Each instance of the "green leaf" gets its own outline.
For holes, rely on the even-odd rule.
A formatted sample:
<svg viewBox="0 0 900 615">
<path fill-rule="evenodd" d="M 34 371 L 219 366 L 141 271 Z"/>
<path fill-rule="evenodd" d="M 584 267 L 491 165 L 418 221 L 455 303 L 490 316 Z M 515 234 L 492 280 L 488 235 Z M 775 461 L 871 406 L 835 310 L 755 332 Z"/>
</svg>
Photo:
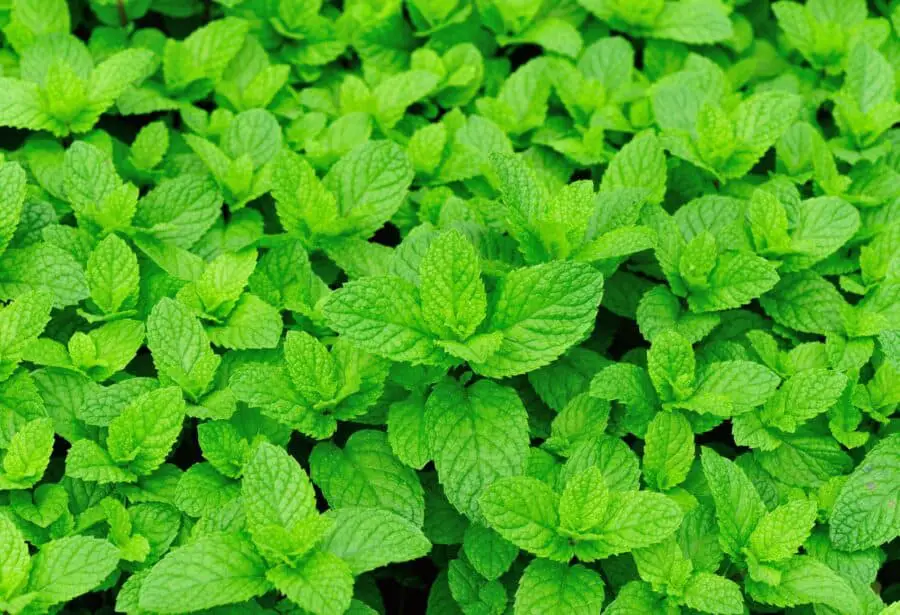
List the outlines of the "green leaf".
<svg viewBox="0 0 900 615">
<path fill-rule="evenodd" d="M 741 469 L 734 463 L 722 457 L 709 448 L 702 448 L 701 459 L 704 474 L 715 504 L 717 518 L 719 525 L 720 542 L 726 553 L 738 557 L 741 550 L 749 544 L 750 537 L 765 514 L 765 507 L 756 489 Z"/>
<path fill-rule="evenodd" d="M 640 475 L 638 456 L 619 438 L 604 434 L 585 440 L 573 449 L 563 469 L 563 478 L 566 482 L 572 477 L 592 467 L 598 468 L 602 474 L 607 487 L 613 491 L 628 491 L 637 489 Z"/>
<path fill-rule="evenodd" d="M 506 590 L 500 581 L 489 581 L 480 576 L 478 572 L 462 557 L 449 562 L 447 577 L 450 593 L 455 602 L 454 607 L 467 611 L 500 615 L 506 609 L 508 600 Z"/>
<path fill-rule="evenodd" d="M 794 122 L 801 102 L 799 98 L 789 93 L 773 90 L 752 95 L 740 104 L 734 113 L 735 136 L 756 154 L 766 151 Z"/>
<path fill-rule="evenodd" d="M 609 505 L 609 491 L 601 471 L 593 466 L 580 473 L 568 478 L 559 503 L 559 511 L 561 527 L 568 532 L 579 534 L 587 533 L 594 527 L 603 522 Z"/>
<path fill-rule="evenodd" d="M 850 52 L 847 60 L 846 79 L 843 88 L 852 96 L 862 113 L 869 114 L 880 105 L 894 101 L 894 77 L 889 64 L 881 53 L 866 41 L 859 41 Z"/>
<path fill-rule="evenodd" d="M 553 450 L 557 450 L 563 454 L 569 454 L 582 443 L 603 435 L 608 423 L 610 411 L 610 405 L 607 401 L 594 398 L 587 393 L 581 393 L 572 399 L 553 420 L 551 424 L 551 437 L 545 441 L 545 446 Z"/>
<path fill-rule="evenodd" d="M 684 600 L 686 605 L 701 612 L 725 615 L 739 615 L 745 611 L 742 593 L 739 585 L 729 579 L 707 572 L 697 572 L 690 577 L 684 589 Z"/>
<path fill-rule="evenodd" d="M 414 175 L 413 169 L 404 151 L 394 143 L 386 141 L 371 141 L 356 147 L 335 164 L 323 180 L 325 187 L 335 194 L 340 217 L 340 228 L 360 237 L 368 237 L 395 213 L 401 205 Z"/>
<path fill-rule="evenodd" d="M 661 333 L 654 341 L 647 355 L 647 366 L 649 375 L 661 399 L 665 400 L 682 399 L 691 395 L 694 388 L 694 377 L 696 365 L 693 349 L 688 341 L 673 331 Z"/>
<path fill-rule="evenodd" d="M 836 548 L 844 550 L 856 551 L 891 541 L 900 533 L 900 514 L 897 507 L 898 479 L 899 474 L 896 466 L 899 458 L 900 438 L 891 436 L 878 443 L 859 464 L 839 492 L 830 516 L 830 537 Z"/>
<path fill-rule="evenodd" d="M 260 443 L 244 470 L 242 484 L 242 491 L 244 506 L 251 529 L 268 525 L 275 525 L 288 529 L 316 512 L 316 504 L 314 491 L 307 475 L 296 461 L 285 451 L 279 447 L 268 443 Z"/>
<path fill-rule="evenodd" d="M 233 425 L 224 421 L 211 421 L 198 425 L 197 430 L 198 442 L 205 458 L 221 473 L 232 478 L 237 478 L 242 474 L 244 465 L 249 459 L 250 448 L 248 442 L 244 439 Z"/>
<path fill-rule="evenodd" d="M 137 134 L 131 146 L 131 153 L 130 158 L 135 167 L 148 172 L 161 163 L 169 147 L 169 132 L 164 122 L 156 121 L 145 125 Z"/>
<path fill-rule="evenodd" d="M 653 36 L 691 44 L 709 44 L 729 39 L 733 34 L 731 23 L 723 6 L 713 0 L 684 0 L 677 2 L 666 2 L 653 25 L 652 32 Z"/>
<path fill-rule="evenodd" d="M 789 502 L 774 509 L 762 518 L 750 536 L 749 547 L 755 557 L 761 561 L 774 561 L 786 559 L 795 554 L 799 548 L 809 537 L 816 519 L 817 510 L 815 502 L 809 500 L 802 499 Z"/>
<path fill-rule="evenodd" d="M 790 485 L 801 487 L 818 487 L 834 476 L 848 472 L 852 467 L 852 461 L 836 440 L 828 435 L 822 435 L 801 428 L 794 434 L 780 433 L 781 445 L 773 450 L 758 450 L 753 454 L 766 471 L 781 481 Z"/>
<path fill-rule="evenodd" d="M 463 539 L 463 549 L 466 557 L 471 565 L 480 575 L 489 580 L 495 580 L 508 571 L 519 554 L 519 548 L 503 538 L 496 532 L 480 524 L 472 523 L 466 530 Z"/>
<path fill-rule="evenodd" d="M 576 346 L 571 349 L 556 361 L 549 365 L 528 374 L 528 380 L 543 402 L 557 412 L 561 412 L 572 399 L 578 395 L 588 391 L 592 379 L 596 372 L 607 366 L 609 362 L 597 353 L 588 349 Z"/>
<path fill-rule="evenodd" d="M 807 369 L 799 372 L 787 379 L 775 395 L 770 398 L 759 415 L 763 422 L 789 432 L 795 432 L 798 426 L 824 412 L 837 402 L 847 385 L 847 379 L 842 373 L 821 369 Z"/>
<path fill-rule="evenodd" d="M 223 198 L 213 180 L 203 175 L 187 174 L 160 182 L 156 187 L 139 200 L 133 222 L 135 226 L 149 231 L 153 237 L 181 248 L 190 248 L 206 233 L 220 215 Z"/>
<path fill-rule="evenodd" d="M 69 339 L 68 348 L 73 365 L 97 381 L 103 381 L 124 368 L 129 364 L 144 342 L 144 326 L 142 322 L 129 319 L 125 319 L 106 323 L 88 333 L 77 332 Z"/>
<path fill-rule="evenodd" d="M 539 559 L 534 559 L 525 570 L 516 593 L 514 610 L 515 614 L 570 613 L 581 615 L 586 615 L 599 612 L 605 597 L 604 584 L 600 574 L 581 565 L 571 565 Z"/>
<path fill-rule="evenodd" d="M 279 343 L 283 329 L 283 319 L 278 310 L 255 295 L 244 293 L 238 300 L 223 324 L 210 327 L 207 332 L 210 340 L 214 345 L 236 350 L 263 349 L 275 348 Z"/>
<path fill-rule="evenodd" d="M 560 522 L 558 511 L 559 498 L 546 483 L 530 477 L 517 476 L 504 478 L 494 481 L 481 497 L 480 503 L 483 514 L 491 528 L 513 544 L 540 557 L 562 562 L 568 561 L 573 556 L 573 548 L 565 537 L 558 533 Z"/>
<path fill-rule="evenodd" d="M 225 153 L 232 159 L 237 159 L 245 155 L 249 156 L 255 169 L 257 169 L 271 160 L 280 151 L 282 144 L 281 128 L 273 115 L 264 109 L 252 109 L 239 113 L 231 122 L 222 137 L 222 147 Z"/>
<path fill-rule="evenodd" d="M 96 588 L 115 569 L 118 562 L 118 550 L 109 542 L 95 538 L 80 536 L 73 536 L 52 541 L 44 545 L 32 561 L 31 570 L 27 588 L 27 592 L 35 592 L 39 603 L 48 606 L 66 602 Z"/>
<path fill-rule="evenodd" d="M 60 247 L 47 243 L 38 243 L 22 249 L 9 249 L 0 256 L 0 298 L 9 299 L 30 291 L 40 291 L 49 292 L 53 297 L 53 307 L 60 308 L 76 304 L 89 296 L 89 289 L 82 265 L 69 253 Z"/>
<path fill-rule="evenodd" d="M 395 127 L 398 122 L 402 119 L 408 107 L 425 97 L 437 86 L 440 80 L 439 76 L 429 71 L 423 70 L 413 70 L 402 72 L 391 76 L 382 81 L 373 91 L 375 106 L 374 115 L 382 129 L 387 131 Z"/>
<path fill-rule="evenodd" d="M 681 523 L 683 514 L 674 501 L 663 495 L 645 491 L 623 491 L 611 493 L 606 513 L 602 521 L 591 529 L 590 533 L 585 535 L 585 539 L 576 544 L 575 552 L 580 560 L 589 562 L 654 544 L 660 542 L 675 532 Z"/>
<path fill-rule="evenodd" d="M 174 491 L 170 496 L 172 503 L 182 512 L 191 517 L 210 517 L 237 499 L 241 494 L 240 484 L 218 473 L 210 463 L 199 463 L 192 466 L 186 471 L 178 476 Z"/>
<path fill-rule="evenodd" d="M 774 288 L 760 299 L 760 303 L 767 314 L 777 323 L 801 332 L 826 334 L 831 333 L 842 333 L 844 329 L 844 322 L 842 314 L 846 302 L 834 286 L 829 282 L 811 271 L 800 273 L 790 274 L 783 277 Z"/>
<path fill-rule="evenodd" d="M 514 390 L 486 380 L 481 380 L 465 389 L 456 382 L 445 382 L 437 385 L 425 404 L 425 428 L 431 439 L 430 446 L 440 482 L 454 507 L 474 520 L 480 520 L 479 498 L 497 479 L 524 474 L 529 442 L 526 410 Z"/>
<path fill-rule="evenodd" d="M 665 491 L 676 486 L 685 480 L 694 460 L 694 443 L 693 432 L 687 419 L 680 412 L 660 412 L 649 424 L 646 435 L 643 462 L 643 471 L 648 485 L 659 491 Z"/>
<path fill-rule="evenodd" d="M 477 253 L 471 243 L 458 231 L 449 231 L 438 236 L 432 241 L 421 262 L 419 273 L 423 317 L 428 327 L 442 338 L 464 340 L 469 338 L 484 318 L 486 310 L 486 296 L 481 278 Z"/>
<path fill-rule="evenodd" d="M 19 428 L 11 440 L 4 456 L 2 465 L 4 473 L 0 475 L 0 489 L 13 488 L 25 488 L 29 487 L 41 479 L 49 463 L 54 443 L 54 432 L 53 423 L 50 419 L 42 418 L 30 422 Z"/>
<path fill-rule="evenodd" d="M 49 127 L 51 123 L 51 119 L 45 110 L 37 84 L 16 79 L 15 78 L 0 78 L 0 125 L 14 128 L 40 130 Z"/>
<path fill-rule="evenodd" d="M 74 130 L 77 126 L 79 132 L 92 127 L 98 116 L 110 107 L 129 86 L 150 76 L 157 69 L 156 56 L 151 50 L 134 48 L 125 50 L 112 54 L 94 67 L 87 85 L 89 96 L 87 110 L 89 114 L 87 118 L 79 118 L 79 123 L 72 126 Z"/>
<path fill-rule="evenodd" d="M 82 439 L 73 443 L 67 454 L 66 461 L 66 474 L 71 477 L 99 483 L 133 482 L 137 480 L 137 476 L 129 470 L 120 467 L 107 451 L 92 440 Z"/>
<path fill-rule="evenodd" d="M 184 416 L 185 406 L 180 390 L 176 387 L 165 387 L 145 393 L 132 402 L 110 423 L 107 444 L 111 458 L 139 476 L 153 472 L 164 462 L 181 431 Z"/>
<path fill-rule="evenodd" d="M 657 137 L 651 131 L 636 136 L 617 152 L 603 175 L 600 188 L 601 193 L 623 188 L 646 189 L 650 191 L 646 201 L 653 203 L 661 203 L 665 195 L 667 175 L 664 152 Z"/>
<path fill-rule="evenodd" d="M 692 291 L 688 298 L 688 303 L 692 310 L 699 312 L 717 311 L 739 307 L 762 295 L 773 288 L 780 279 L 773 265 L 763 258 L 747 252 L 726 252 L 720 256 L 708 278 L 708 289 L 700 291 Z"/>
<path fill-rule="evenodd" d="M 115 235 L 109 235 L 96 246 L 87 262 L 86 277 L 90 289 L 91 299 L 104 314 L 113 314 L 119 311 L 123 306 L 136 300 L 138 291 L 139 275 L 137 258 L 125 242 Z"/>
<path fill-rule="evenodd" d="M 24 536 L 7 514 L 0 514 L 0 596 L 5 597 L 10 595 L 22 585 L 28 578 L 30 562 L 30 556 Z"/>
<path fill-rule="evenodd" d="M 42 35 L 56 33 L 67 33 L 71 31 L 71 21 L 68 6 L 64 0 L 23 0 L 16 2 L 10 16 L 10 23 L 4 27 L 6 35 L 16 50 L 20 53 L 38 37 Z"/>
<path fill-rule="evenodd" d="M 3 163 L 0 167 L 0 186 L 4 186 L 0 192 L 0 255 L 5 251 L 20 221 L 26 195 L 26 183 L 27 179 L 23 169 L 16 163 Z"/>
<path fill-rule="evenodd" d="M 153 356 L 154 363 L 159 371 L 172 381 L 176 383 L 190 396 L 197 399 L 206 391 L 220 363 L 220 357 L 214 354 L 209 345 L 209 340 L 199 321 L 185 305 L 168 298 L 163 298 L 153 308 L 147 320 L 147 344 Z"/>
<path fill-rule="evenodd" d="M 550 17 L 539 21 L 511 40 L 524 43 L 529 42 L 539 45 L 549 51 L 573 58 L 579 55 L 583 43 L 581 35 L 571 23 L 563 19 Z"/>
<path fill-rule="evenodd" d="M 631 581 L 624 586 L 617 595 L 615 600 L 608 605 L 604 611 L 605 614 L 614 615 L 626 615 L 659 611 L 666 608 L 663 597 L 653 591 L 649 584 L 638 581 Z"/>
<path fill-rule="evenodd" d="M 182 41 L 168 40 L 163 55 L 163 71 L 167 88 L 171 91 L 183 91 L 196 80 L 207 79 L 215 83 L 220 79 L 226 67 L 241 49 L 249 24 L 241 19 L 229 17 L 221 20 L 216 20 L 197 29 Z"/>
<path fill-rule="evenodd" d="M 803 201 L 798 209 L 794 212 L 795 218 L 791 235 L 791 253 L 786 256 L 783 267 L 785 271 L 797 271 L 808 268 L 836 251 L 853 237 L 860 225 L 859 213 L 855 207 L 843 200 L 835 197 L 819 197 Z"/>
<path fill-rule="evenodd" d="M 671 589 L 671 593 L 680 592 L 693 574 L 693 564 L 684 554 L 678 541 L 674 535 L 661 542 L 635 550 L 631 552 L 640 578 L 656 587 Z"/>
<path fill-rule="evenodd" d="M 26 291 L 20 294 L 10 303 L 0 308 L 0 380 L 4 380 L 11 375 L 27 349 L 43 331 L 50 319 L 53 297 L 47 292 Z"/>
<path fill-rule="evenodd" d="M 693 396 L 680 404 L 690 409 L 722 416 L 745 413 L 769 400 L 776 392 L 780 379 L 773 371 L 763 365 L 749 361 L 736 360 L 713 363 L 704 370 L 704 374 L 700 379 Z"/>
<path fill-rule="evenodd" d="M 642 296 L 636 312 L 637 322 L 642 334 L 647 340 L 651 341 L 665 330 L 672 329 L 693 344 L 701 340 L 720 323 L 720 317 L 714 313 L 698 314 L 690 313 L 683 309 L 677 297 L 664 287 L 660 286 L 651 289 Z"/>
<path fill-rule="evenodd" d="M 305 332 L 291 331 L 286 337 L 284 345 L 285 360 L 294 386 L 300 394 L 310 405 L 333 400 L 337 395 L 341 377 L 339 366 L 332 355 L 317 339 Z"/>
<path fill-rule="evenodd" d="M 241 294 L 256 266 L 256 250 L 248 250 L 234 254 L 228 253 L 221 254 L 207 264 L 202 274 L 191 287 L 196 293 L 206 313 L 213 315 L 223 315 L 228 313 L 231 307 Z"/>
<path fill-rule="evenodd" d="M 420 395 L 412 394 L 408 399 L 399 401 L 391 404 L 387 419 L 388 440 L 395 456 L 403 463 L 415 469 L 421 469 L 432 457 L 430 436 L 426 429 L 425 414 L 426 410 L 425 399 Z"/>
<path fill-rule="evenodd" d="M 395 513 L 420 526 L 424 522 L 425 506 L 423 490 L 414 471 L 400 463 L 393 455 L 384 433 L 372 430 L 363 430 L 353 434 L 342 449 L 330 442 L 317 444 L 310 455 L 309 460 L 311 477 L 322 492 L 332 509 L 348 507 L 362 507 L 381 508 Z"/>
<path fill-rule="evenodd" d="M 762 603 L 779 607 L 795 606 L 805 604 L 819 604 L 831 607 L 839 612 L 858 612 L 860 605 L 851 587 L 841 576 L 826 565 L 808 556 L 795 556 L 776 567 L 781 579 L 777 585 L 764 584 L 749 578 L 746 583 L 747 592 L 755 600 Z"/>
<path fill-rule="evenodd" d="M 324 283 L 313 271 L 306 251 L 299 241 L 288 241 L 272 248 L 262 256 L 249 280 L 250 290 L 267 303 L 279 309 L 285 309 L 309 316 L 313 315 L 318 301 L 328 293 L 328 288 Z"/>
<path fill-rule="evenodd" d="M 266 576 L 279 591 L 285 594 L 289 600 L 308 612 L 317 615 L 340 615 L 348 611 L 353 595 L 353 578 L 349 566 L 337 556 L 323 552 L 315 552 L 297 566 L 280 565 L 268 571 Z"/>
<path fill-rule="evenodd" d="M 587 264 L 570 262 L 554 262 L 516 270 L 503 279 L 491 299 L 489 313 L 486 324 L 488 330 L 502 333 L 504 339 L 498 351 L 485 362 L 472 365 L 473 369 L 480 374 L 492 377 L 505 377 L 524 373 L 548 364 L 585 336 L 592 329 L 603 288 L 603 277 Z"/>
<path fill-rule="evenodd" d="M 322 550 L 336 555 L 348 564 L 353 574 L 358 575 L 391 563 L 410 561 L 424 556 L 431 550 L 431 544 L 416 525 L 398 515 L 382 509 L 347 507 L 327 512 L 326 516 L 333 521 L 332 529 L 326 534 L 321 546 Z"/>
<path fill-rule="evenodd" d="M 416 363 L 435 363 L 439 358 L 439 352 L 435 347 L 419 303 L 417 289 L 410 283 L 400 278 L 370 277 L 348 283 L 328 297 L 322 307 L 328 324 L 352 343 L 368 351 L 392 360 Z"/>
<path fill-rule="evenodd" d="M 267 566 L 248 539 L 239 534 L 213 533 L 201 537 L 190 543 L 173 550 L 151 569 L 141 585 L 139 596 L 140 609 L 162 613 L 186 613 L 244 601 L 267 592 L 272 587 L 265 577 Z"/>
<path fill-rule="evenodd" d="M 76 412 L 76 416 L 87 424 L 108 427 L 111 421 L 120 415 L 127 406 L 142 394 L 158 388 L 158 383 L 155 379 L 147 378 L 132 378 L 106 387 L 90 387 L 86 392 L 82 405 Z"/>
</svg>

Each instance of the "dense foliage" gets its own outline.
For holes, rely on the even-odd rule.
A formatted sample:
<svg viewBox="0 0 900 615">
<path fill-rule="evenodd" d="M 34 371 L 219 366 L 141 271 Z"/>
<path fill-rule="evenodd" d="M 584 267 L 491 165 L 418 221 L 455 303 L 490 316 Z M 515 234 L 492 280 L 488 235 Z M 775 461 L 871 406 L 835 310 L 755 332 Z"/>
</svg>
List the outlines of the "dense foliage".
<svg viewBox="0 0 900 615">
<path fill-rule="evenodd" d="M 0 0 L 0 612 L 13 614 L 86 613 L 569 615 L 801 613 L 857 615 L 900 614 L 900 420 L 900 102 L 900 0 L 825 0 L 307 0 Z"/>
</svg>

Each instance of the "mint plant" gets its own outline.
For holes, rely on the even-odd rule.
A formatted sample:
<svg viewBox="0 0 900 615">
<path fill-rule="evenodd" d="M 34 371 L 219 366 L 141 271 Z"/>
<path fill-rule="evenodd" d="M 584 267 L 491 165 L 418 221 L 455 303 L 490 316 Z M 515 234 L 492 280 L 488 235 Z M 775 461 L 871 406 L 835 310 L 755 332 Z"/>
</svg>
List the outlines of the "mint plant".
<svg viewBox="0 0 900 615">
<path fill-rule="evenodd" d="M 21 615 L 60 613 L 362 615 L 568 615 L 806 613 L 821 615 L 899 615 L 900 427 L 900 2 L 849 0 L 4 0 L 0 10 L 0 612 Z"/>
</svg>

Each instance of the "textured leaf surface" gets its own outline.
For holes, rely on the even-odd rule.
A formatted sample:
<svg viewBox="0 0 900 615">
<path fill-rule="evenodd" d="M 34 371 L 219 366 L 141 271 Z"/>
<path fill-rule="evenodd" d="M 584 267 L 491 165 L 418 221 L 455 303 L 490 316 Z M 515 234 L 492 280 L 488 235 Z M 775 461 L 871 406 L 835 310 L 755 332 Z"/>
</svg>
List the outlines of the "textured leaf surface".
<svg viewBox="0 0 900 615">
<path fill-rule="evenodd" d="M 536 559 L 526 569 L 516 594 L 514 612 L 531 614 L 567 612 L 568 613 L 587 614 L 597 612 L 603 603 L 605 593 L 603 581 L 599 574 L 580 565 L 573 565 Z"/>
<path fill-rule="evenodd" d="M 210 534 L 194 542 L 174 550 L 152 569 L 142 583 L 139 602 L 143 609 L 164 613 L 190 612 L 243 601 L 266 592 L 271 587 L 265 577 L 266 565 L 248 540 L 236 534 Z"/>
<path fill-rule="evenodd" d="M 338 556 L 349 565 L 355 576 L 394 562 L 404 562 L 422 557 L 430 551 L 431 545 L 417 526 L 402 517 L 385 510 L 348 507 L 332 511 L 328 515 L 334 522 L 331 530 L 326 534 L 321 548 Z"/>
<path fill-rule="evenodd" d="M 425 419 L 426 431 L 430 434 L 433 456 L 439 479 L 451 503 L 460 511 L 474 519 L 479 519 L 479 497 L 496 479 L 523 474 L 528 451 L 527 416 L 523 405 L 514 390 L 488 381 L 480 381 L 466 389 L 454 383 L 445 384 L 436 388 L 427 402 Z"/>
</svg>

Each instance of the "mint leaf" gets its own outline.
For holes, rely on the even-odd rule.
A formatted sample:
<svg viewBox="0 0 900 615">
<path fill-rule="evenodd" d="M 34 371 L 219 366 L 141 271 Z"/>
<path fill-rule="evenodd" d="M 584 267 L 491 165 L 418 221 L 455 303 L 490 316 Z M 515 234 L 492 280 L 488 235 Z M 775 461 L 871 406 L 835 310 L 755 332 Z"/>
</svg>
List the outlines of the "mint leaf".
<svg viewBox="0 0 900 615">
<path fill-rule="evenodd" d="M 691 576 L 684 589 L 684 600 L 688 606 L 703 612 L 722 614 L 737 614 L 744 611 L 743 599 L 739 586 L 734 582 L 717 575 L 705 572 L 700 572 Z"/>
<path fill-rule="evenodd" d="M 371 352 L 393 360 L 420 363 L 437 362 L 439 355 L 424 319 L 414 286 L 402 279 L 371 277 L 351 282 L 328 297 L 322 307 L 329 325 L 353 343 Z"/>
<path fill-rule="evenodd" d="M 645 491 L 624 491 L 612 494 L 606 513 L 602 521 L 583 535 L 585 539 L 575 546 L 575 553 L 580 560 L 589 562 L 657 543 L 670 536 L 682 522 L 682 513 L 675 503 L 664 495 Z"/>
<path fill-rule="evenodd" d="M 348 564 L 355 576 L 394 562 L 404 562 L 425 556 L 431 550 L 431 544 L 414 524 L 403 518 L 386 510 L 365 508 L 347 507 L 328 513 L 328 517 L 333 521 L 332 528 L 325 536 L 321 547 L 324 551 L 334 554 Z"/>
<path fill-rule="evenodd" d="M 239 534 L 213 533 L 172 551 L 151 569 L 141 585 L 139 596 L 140 608 L 162 613 L 188 612 L 241 602 L 262 594 L 272 587 L 265 577 L 266 565 L 249 540 Z"/>
<path fill-rule="evenodd" d="M 650 423 L 645 438 L 645 446 L 643 471 L 649 486 L 660 491 L 664 491 L 678 485 L 686 478 L 694 460 L 694 449 L 693 432 L 687 419 L 679 412 L 663 413 L 658 414 Z"/>
<path fill-rule="evenodd" d="M 701 454 L 703 470 L 715 504 L 720 533 L 720 541 L 725 552 L 736 557 L 748 543 L 751 536 L 765 514 L 765 508 L 757 490 L 741 469 L 734 463 L 720 456 L 711 449 L 703 448 Z"/>
<path fill-rule="evenodd" d="M 343 560 L 329 553 L 318 552 L 313 554 L 298 567 L 279 566 L 270 570 L 266 575 L 276 588 L 287 596 L 289 600 L 309 612 L 319 615 L 336 615 L 347 612 L 353 595 L 353 579 L 349 567 Z"/>
<path fill-rule="evenodd" d="M 118 562 L 118 550 L 111 544 L 103 540 L 81 536 L 73 536 L 52 541 L 44 545 L 33 559 L 27 587 L 27 591 L 37 593 L 36 602 L 47 607 L 68 601 L 97 587 L 115 568 Z"/>
<path fill-rule="evenodd" d="M 251 529 L 271 525 L 275 525 L 288 529 L 315 513 L 315 496 L 309 479 L 303 469 L 282 449 L 269 443 L 262 443 L 246 465 L 242 482 L 242 491 L 247 519 Z"/>
<path fill-rule="evenodd" d="M 594 613 L 602 606 L 605 594 L 603 581 L 599 574 L 580 565 L 569 566 L 565 564 L 535 558 L 526 569 L 516 594 L 514 612 L 519 613 L 555 613 L 561 610 L 573 613 Z"/>
<path fill-rule="evenodd" d="M 815 503 L 807 500 L 795 500 L 776 508 L 763 517 L 750 536 L 750 549 L 760 561 L 774 561 L 786 559 L 793 555 L 809 536 L 814 524 L 817 513 Z"/>
<path fill-rule="evenodd" d="M 716 311 L 739 307 L 762 295 L 774 287 L 780 278 L 774 268 L 769 262 L 762 258 L 746 252 L 729 252 L 720 256 L 706 282 L 709 288 L 701 291 L 692 292 L 688 299 L 690 308 L 699 312 Z"/>
<path fill-rule="evenodd" d="M 484 317 L 487 299 L 481 279 L 478 258 L 474 248 L 461 233 L 452 231 L 438 236 L 432 241 L 421 262 L 419 273 L 421 279 L 420 288 L 423 318 L 431 330 L 437 332 L 442 338 L 465 340 L 473 333 Z"/>
<path fill-rule="evenodd" d="M 519 549 L 513 544 L 504 539 L 496 532 L 480 524 L 473 523 L 466 529 L 463 539 L 463 549 L 468 560 L 481 576 L 489 580 L 495 580 L 510 569 L 519 553 Z"/>
<path fill-rule="evenodd" d="M 559 509 L 561 527 L 577 534 L 585 533 L 602 522 L 608 506 L 609 492 L 603 477 L 603 473 L 596 467 L 589 467 L 588 469 L 569 478 L 560 498 Z"/>
<path fill-rule="evenodd" d="M 110 235 L 98 244 L 87 261 L 86 278 L 90 289 L 91 299 L 104 314 L 115 314 L 124 306 L 133 305 L 137 299 L 139 279 L 138 261 L 133 252 L 123 240 L 114 235 Z"/>
<path fill-rule="evenodd" d="M 425 509 L 424 495 L 418 478 L 412 470 L 403 466 L 393 455 L 386 437 L 381 432 L 367 430 L 357 432 L 349 438 L 342 450 L 331 443 L 319 443 L 310 454 L 310 470 L 312 478 L 323 493 L 331 508 L 339 509 L 347 506 L 381 508 L 395 513 L 419 525 L 423 524 Z"/>
<path fill-rule="evenodd" d="M 128 469 L 138 475 L 148 474 L 155 470 L 164 462 L 181 430 L 184 414 L 184 402 L 180 390 L 176 387 L 167 387 L 146 393 L 124 408 L 121 414 L 110 422 L 107 444 L 110 455 L 115 462 L 127 465 Z"/>
<path fill-rule="evenodd" d="M 850 585 L 840 575 L 824 564 L 807 556 L 795 556 L 776 568 L 781 576 L 777 585 L 748 581 L 747 586 L 749 595 L 762 603 L 781 607 L 805 604 L 819 604 L 831 607 L 838 611 L 853 612 L 859 608 L 859 603 Z"/>
<path fill-rule="evenodd" d="M 479 498 L 496 479 L 520 475 L 524 472 L 528 451 L 527 413 L 515 390 L 487 381 L 480 381 L 465 389 L 456 382 L 447 382 L 437 386 L 425 404 L 425 427 L 431 438 L 430 446 L 438 476 L 451 503 L 461 512 L 475 520 L 480 519 Z"/>
<path fill-rule="evenodd" d="M 529 371 L 550 363 L 587 333 L 592 326 L 602 293 L 602 276 L 589 266 L 577 263 L 556 262 L 517 270 L 503 280 L 491 301 L 491 308 L 486 323 L 487 330 L 503 333 L 503 341 L 499 349 L 486 362 L 473 364 L 473 368 L 483 376 L 506 377 Z M 523 303 L 512 298 L 521 296 L 529 297 Z M 552 325 L 551 335 L 541 333 Z M 542 339 L 539 345 L 532 344 L 538 338 Z"/>
<path fill-rule="evenodd" d="M 859 550 L 891 540 L 900 531 L 896 506 L 891 504 L 896 502 L 896 471 L 891 469 L 897 459 L 898 438 L 889 436 L 869 452 L 841 489 L 832 509 L 830 520 L 830 535 L 835 547 L 846 550 Z"/>
<path fill-rule="evenodd" d="M 481 509 L 490 527 L 513 544 L 540 557 L 562 562 L 568 561 L 573 556 L 573 549 L 566 538 L 557 532 L 560 522 L 558 510 L 559 498 L 545 483 L 531 477 L 519 476 L 502 478 L 494 482 L 483 494 L 480 501 Z"/>
<path fill-rule="evenodd" d="M 153 355 L 154 362 L 158 369 L 173 382 L 179 385 L 189 395 L 197 399 L 206 391 L 219 364 L 220 358 L 211 351 L 208 338 L 200 323 L 187 307 L 171 299 L 163 298 L 152 310 L 147 320 L 147 344 Z"/>
<path fill-rule="evenodd" d="M 30 487 L 41 479 L 49 463 L 54 441 L 53 423 L 50 419 L 45 418 L 32 421 L 19 428 L 11 440 L 2 461 L 3 472 L 0 476 L 0 489 L 14 489 Z"/>
</svg>

